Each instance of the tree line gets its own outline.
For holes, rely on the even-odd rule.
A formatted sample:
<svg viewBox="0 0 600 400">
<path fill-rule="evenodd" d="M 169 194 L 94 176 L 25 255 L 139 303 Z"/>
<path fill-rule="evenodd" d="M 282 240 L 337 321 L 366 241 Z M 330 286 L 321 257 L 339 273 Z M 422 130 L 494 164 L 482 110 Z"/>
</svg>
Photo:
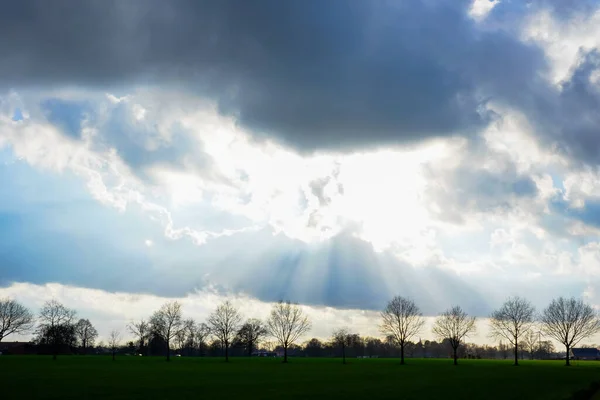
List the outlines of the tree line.
<svg viewBox="0 0 600 400">
<path fill-rule="evenodd" d="M 266 321 L 253 318 L 244 320 L 238 309 L 229 301 L 223 301 L 202 324 L 183 317 L 182 305 L 175 301 L 166 303 L 147 319 L 129 322 L 127 331 L 136 338 L 127 345 L 130 350 L 144 355 L 163 353 L 169 361 L 173 349 L 188 355 L 204 355 L 222 352 L 228 362 L 232 346 L 238 356 L 241 348 L 246 355 L 252 355 L 262 343 L 263 348 L 271 351 L 279 349 L 283 352 L 283 362 L 287 362 L 290 351 L 310 356 L 341 354 L 344 364 L 348 353 L 357 356 L 376 353 L 389 356 L 398 352 L 401 364 L 405 364 L 405 355 L 444 354 L 445 349 L 450 349 L 455 366 L 460 357 L 489 358 L 492 353 L 507 358 L 508 348 L 512 350 L 515 365 L 519 365 L 519 353 L 527 352 L 532 358 L 534 354 L 553 353 L 552 342 L 546 340 L 542 346 L 541 335 L 561 343 L 566 349 L 566 365 L 570 365 L 570 351 L 578 343 L 600 331 L 600 315 L 588 304 L 575 298 L 556 298 L 538 314 L 530 301 L 520 297 L 510 297 L 489 316 L 490 336 L 501 341 L 499 347 L 467 345 L 465 340 L 476 331 L 476 318 L 467 314 L 459 305 L 451 307 L 437 316 L 433 322 L 432 333 L 441 342 L 413 341 L 424 329 L 425 319 L 416 303 L 408 298 L 397 296 L 390 300 L 381 312 L 380 331 L 385 339 L 362 338 L 348 328 L 335 329 L 329 342 L 312 339 L 301 348 L 296 342 L 311 330 L 311 322 L 300 306 L 288 301 L 281 301 L 274 305 Z M 77 347 L 85 354 L 98 337 L 98 332 L 88 319 L 77 319 L 75 311 L 54 300 L 46 301 L 37 317 L 23 305 L 12 299 L 2 299 L 0 303 L 0 340 L 11 334 L 36 333 L 33 342 L 55 359 L 60 352 Z M 114 330 L 109 334 L 107 347 L 114 357 L 121 348 L 122 332 Z"/>
</svg>

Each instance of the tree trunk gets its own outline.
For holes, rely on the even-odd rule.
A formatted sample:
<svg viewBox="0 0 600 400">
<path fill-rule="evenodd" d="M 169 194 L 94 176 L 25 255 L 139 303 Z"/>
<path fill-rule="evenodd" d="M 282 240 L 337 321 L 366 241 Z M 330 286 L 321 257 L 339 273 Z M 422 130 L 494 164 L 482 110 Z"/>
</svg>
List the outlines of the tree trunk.
<svg viewBox="0 0 600 400">
<path fill-rule="evenodd" d="M 518 363 L 518 344 L 517 340 L 515 340 L 514 355 L 514 365 L 516 366 L 520 365 Z"/>
<path fill-rule="evenodd" d="M 227 341 L 225 341 L 225 361 L 228 362 L 229 360 L 229 355 L 228 353 L 229 345 Z"/>
<path fill-rule="evenodd" d="M 287 363 L 288 359 L 287 361 L 287 346 L 288 345 L 284 346 L 284 359 L 283 363 Z"/>
<path fill-rule="evenodd" d="M 343 345 L 342 349 L 343 359 L 343 364 L 346 364 L 345 348 Z"/>
<path fill-rule="evenodd" d="M 404 357 L 404 343 L 402 343 L 400 344 L 401 350 L 401 365 L 404 365 L 405 364 Z"/>
<path fill-rule="evenodd" d="M 250 340 L 248 348 L 248 356 L 251 357 L 252 355 L 253 344 Z"/>
<path fill-rule="evenodd" d="M 458 365 L 457 358 L 457 347 L 453 347 L 453 351 L 454 365 Z"/>
<path fill-rule="evenodd" d="M 112 361 L 115 361 L 115 352 L 113 349 L 112 356 Z"/>
<path fill-rule="evenodd" d="M 54 361 L 58 358 L 57 357 L 59 350 L 59 346 L 58 341 L 55 336 L 55 338 L 53 340 L 53 346 L 52 344 L 53 352 L 53 359 Z"/>
<path fill-rule="evenodd" d="M 167 357 L 166 360 L 169 361 L 170 361 L 170 342 L 168 339 L 166 342 Z"/>
<path fill-rule="evenodd" d="M 568 345 L 566 347 L 566 366 L 570 366 L 570 349 Z"/>
</svg>

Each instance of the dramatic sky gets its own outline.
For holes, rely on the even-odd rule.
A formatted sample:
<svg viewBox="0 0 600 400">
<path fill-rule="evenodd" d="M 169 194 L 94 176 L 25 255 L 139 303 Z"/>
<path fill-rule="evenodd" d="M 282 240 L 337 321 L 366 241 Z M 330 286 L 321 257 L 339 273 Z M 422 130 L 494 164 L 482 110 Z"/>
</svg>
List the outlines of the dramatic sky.
<svg viewBox="0 0 600 400">
<path fill-rule="evenodd" d="M 22 0 L 3 5 L 0 22 L 0 296 L 12 296 L 36 310 L 46 299 L 57 298 L 92 320 L 103 333 L 132 319 L 146 316 L 168 299 L 182 299 L 187 315 L 202 320 L 221 299 L 231 298 L 250 316 L 266 317 L 270 303 L 283 298 L 302 303 L 315 320 L 313 335 L 324 337 L 340 323 L 377 336 L 376 314 L 394 294 L 413 298 L 429 317 L 455 304 L 483 318 L 509 295 L 522 295 L 541 310 L 555 296 L 577 296 L 600 308 L 600 5 L 599 1 L 541 0 L 304 1 L 164 0 L 38 1 Z"/>
</svg>

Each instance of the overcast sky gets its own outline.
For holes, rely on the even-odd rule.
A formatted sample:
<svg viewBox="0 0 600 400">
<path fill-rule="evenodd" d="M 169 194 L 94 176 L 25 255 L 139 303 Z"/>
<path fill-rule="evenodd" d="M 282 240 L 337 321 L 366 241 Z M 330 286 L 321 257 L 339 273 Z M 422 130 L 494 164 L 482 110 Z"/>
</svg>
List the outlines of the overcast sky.
<svg viewBox="0 0 600 400">
<path fill-rule="evenodd" d="M 600 307 L 600 1 L 533 0 L 303 1 L 152 0 L 22 1 L 4 5 L 0 23 L 0 296 L 11 296 L 37 310 L 46 299 L 57 298 L 97 324 L 101 335 L 152 312 L 168 299 L 182 299 L 187 316 L 202 320 L 222 298 L 234 298 L 249 316 L 266 317 L 270 302 L 285 298 L 303 304 L 317 321 L 312 335 L 326 337 L 334 326 L 349 325 L 364 334 L 377 335 L 377 312 L 395 294 L 413 298 L 428 317 L 455 305 L 484 318 L 508 296 L 525 296 L 541 311 L 555 296 L 574 296 Z"/>
</svg>

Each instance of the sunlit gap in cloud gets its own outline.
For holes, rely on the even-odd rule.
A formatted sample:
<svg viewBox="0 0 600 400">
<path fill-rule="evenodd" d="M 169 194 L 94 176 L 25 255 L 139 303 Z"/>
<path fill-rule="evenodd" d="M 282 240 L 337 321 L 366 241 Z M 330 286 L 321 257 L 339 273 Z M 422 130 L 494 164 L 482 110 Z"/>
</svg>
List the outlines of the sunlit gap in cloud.
<svg viewBox="0 0 600 400">
<path fill-rule="evenodd" d="M 145 89 L 120 97 L 92 94 L 86 99 L 87 116 L 81 122 L 81 134 L 64 132 L 61 124 L 50 124 L 36 107 L 44 102 L 45 97 L 19 99 L 18 105 L 34 119 L 17 123 L 7 118 L 5 138 L 18 154 L 34 164 L 58 170 L 71 169 L 81 176 L 99 202 L 123 212 L 140 211 L 164 229 L 164 239 L 171 241 L 189 241 L 198 246 L 198 262 L 190 261 L 194 251 L 178 246 L 165 249 L 160 237 L 146 237 L 139 242 L 157 263 L 151 269 L 154 274 L 166 273 L 183 277 L 198 287 L 211 283 L 225 292 L 245 292 L 274 301 L 284 297 L 309 304 L 379 308 L 393 295 L 404 293 L 416 296 L 429 312 L 437 312 L 445 296 L 471 290 L 467 284 L 438 286 L 427 271 L 453 265 L 438 255 L 436 240 L 440 224 L 432 215 L 429 174 L 455 167 L 464 157 L 465 140 L 452 138 L 434 140 L 404 148 L 396 147 L 351 154 L 331 153 L 301 155 L 269 140 L 255 140 L 230 117 L 221 116 L 214 105 L 201 99 Z M 53 94 L 65 101 L 85 99 L 85 93 Z M 135 143 L 136 152 L 129 151 Z"/>
<path fill-rule="evenodd" d="M 268 224 L 274 231 L 308 243 L 326 240 L 350 228 L 357 236 L 372 243 L 378 252 L 396 243 L 413 242 L 418 237 L 432 233 L 423 231 L 429 218 L 421 196 L 426 184 L 421 171 L 423 164 L 447 155 L 448 145 L 440 140 L 411 150 L 385 150 L 353 155 L 323 154 L 303 157 L 269 141 L 256 143 L 229 118 L 217 115 L 214 109 L 205 107 L 180 116 L 180 123 L 194 139 L 211 163 L 209 172 L 158 164 L 152 165 L 147 171 L 156 184 L 156 191 L 169 200 L 168 207 L 174 215 L 180 213 L 182 218 L 194 212 L 194 208 L 208 205 L 224 212 L 245 218 L 250 224 Z"/>
</svg>

